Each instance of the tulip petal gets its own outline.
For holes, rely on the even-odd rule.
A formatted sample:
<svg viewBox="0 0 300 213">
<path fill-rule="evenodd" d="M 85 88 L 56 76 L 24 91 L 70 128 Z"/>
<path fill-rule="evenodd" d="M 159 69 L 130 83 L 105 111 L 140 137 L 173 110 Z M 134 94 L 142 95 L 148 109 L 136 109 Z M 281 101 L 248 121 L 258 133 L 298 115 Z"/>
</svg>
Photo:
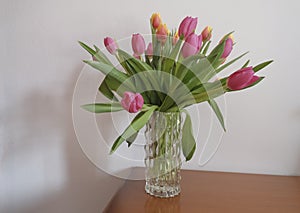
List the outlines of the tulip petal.
<svg viewBox="0 0 300 213">
<path fill-rule="evenodd" d="M 151 20 L 152 25 L 154 29 L 157 29 L 158 27 L 161 23 L 161 18 L 159 13 L 153 13 L 150 20 Z"/>
<path fill-rule="evenodd" d="M 207 41 L 211 39 L 212 33 L 212 28 L 210 26 L 206 26 L 208 27 L 205 27 L 201 34 L 202 34 L 203 40 L 203 41 Z"/>
<path fill-rule="evenodd" d="M 191 34 L 186 40 L 182 48 L 182 56 L 185 58 L 196 54 L 199 50 L 199 39 L 197 35 L 195 34 Z"/>
<path fill-rule="evenodd" d="M 134 52 L 136 55 L 140 55 L 143 54 L 146 48 L 145 40 L 144 40 L 143 36 L 138 33 L 137 34 L 133 34 L 132 37 L 132 48 Z"/>
<path fill-rule="evenodd" d="M 228 38 L 225 42 L 224 52 L 223 53 L 221 57 L 222 58 L 224 58 L 222 59 L 229 57 L 227 56 L 231 53 L 233 46 L 233 40 L 230 38 Z"/>
<path fill-rule="evenodd" d="M 130 105 L 134 98 L 134 93 L 129 92 L 125 92 L 123 96 L 123 99 L 121 100 L 121 104 L 124 109 L 128 111 L 129 111 Z"/>
<path fill-rule="evenodd" d="M 191 18 L 191 21 L 188 27 L 186 36 L 189 36 L 190 34 L 194 33 L 197 25 L 197 22 L 198 18 Z"/>
<path fill-rule="evenodd" d="M 106 37 L 104 40 L 104 44 L 109 53 L 114 54 L 115 54 L 117 49 L 118 49 L 118 47 L 114 39 L 109 37 Z"/>
<path fill-rule="evenodd" d="M 141 109 L 143 107 L 144 101 L 144 100 L 141 94 L 137 93 L 135 98 L 136 104 L 138 109 Z"/>
<path fill-rule="evenodd" d="M 147 47 L 146 51 L 146 55 L 151 56 L 153 55 L 153 47 L 152 42 L 150 42 Z"/>
<path fill-rule="evenodd" d="M 163 45 L 165 43 L 169 32 L 166 24 L 160 24 L 157 30 L 156 34 L 158 41 L 162 42 Z"/>
<path fill-rule="evenodd" d="M 253 79 L 254 72 L 252 68 L 253 67 L 247 67 L 242 69 L 241 69 L 235 72 L 228 77 L 227 81 L 227 85 L 229 89 L 234 90 L 238 90 L 243 89 L 243 88 L 248 86 L 250 81 Z"/>
<path fill-rule="evenodd" d="M 254 75 L 250 81 L 249 81 L 247 86 L 250 86 L 251 85 L 260 79 L 260 77 L 255 75 Z"/>
<path fill-rule="evenodd" d="M 193 18 L 188 16 L 183 19 L 183 20 L 180 24 L 178 32 L 179 37 L 180 36 L 184 36 L 182 37 L 186 38 L 192 34 L 193 34 L 196 28 L 197 22 L 197 18 Z"/>
<path fill-rule="evenodd" d="M 141 94 L 137 93 L 136 94 L 131 92 L 125 92 L 122 101 L 121 99 L 121 104 L 124 109 L 131 113 L 135 113 L 142 109 L 144 102 L 144 100 Z"/>
<path fill-rule="evenodd" d="M 189 16 L 185 17 L 181 23 L 180 24 L 178 32 L 179 36 L 184 36 L 185 38 L 185 32 L 187 31 L 188 25 L 190 21 L 191 17 L 187 17 Z"/>
</svg>

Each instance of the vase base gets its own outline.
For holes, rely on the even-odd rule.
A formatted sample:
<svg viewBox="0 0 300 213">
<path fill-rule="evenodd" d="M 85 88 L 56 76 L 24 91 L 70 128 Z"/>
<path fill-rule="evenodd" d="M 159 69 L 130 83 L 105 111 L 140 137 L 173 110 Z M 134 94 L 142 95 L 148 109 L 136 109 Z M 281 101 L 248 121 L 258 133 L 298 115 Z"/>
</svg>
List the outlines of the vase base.
<svg viewBox="0 0 300 213">
<path fill-rule="evenodd" d="M 145 187 L 145 191 L 149 194 L 156 197 L 164 198 L 168 198 L 173 197 L 179 195 L 181 190 L 180 187 L 181 186 L 161 186 L 151 185 L 146 183 Z"/>
</svg>

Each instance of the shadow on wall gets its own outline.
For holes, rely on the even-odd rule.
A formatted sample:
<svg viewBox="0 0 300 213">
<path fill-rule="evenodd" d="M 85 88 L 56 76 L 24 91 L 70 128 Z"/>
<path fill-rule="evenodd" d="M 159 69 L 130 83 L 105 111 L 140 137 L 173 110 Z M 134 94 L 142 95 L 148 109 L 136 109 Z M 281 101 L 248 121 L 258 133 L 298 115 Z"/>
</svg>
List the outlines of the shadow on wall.
<svg viewBox="0 0 300 213">
<path fill-rule="evenodd" d="M 34 91 L 26 97 L 20 103 L 12 105 L 5 117 L 4 138 L 5 143 L 3 148 L 0 180 L 4 188 L 0 194 L 3 198 L 0 208 L 1 212 L 73 212 L 100 212 L 106 205 L 114 193 L 122 183 L 122 180 L 109 176 L 92 165 L 84 155 L 78 143 L 73 129 L 72 118 L 72 99 L 73 91 L 76 81 L 74 73 L 72 73 L 72 77 L 65 88 L 66 93 L 58 95 L 52 90 L 51 94 L 46 91 Z"/>
</svg>

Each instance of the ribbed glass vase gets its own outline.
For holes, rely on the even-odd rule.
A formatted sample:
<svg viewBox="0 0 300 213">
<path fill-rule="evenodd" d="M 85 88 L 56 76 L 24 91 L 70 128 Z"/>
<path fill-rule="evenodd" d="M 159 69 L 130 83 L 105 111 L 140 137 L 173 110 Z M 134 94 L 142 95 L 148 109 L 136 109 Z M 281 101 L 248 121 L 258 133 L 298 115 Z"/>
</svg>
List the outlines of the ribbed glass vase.
<svg viewBox="0 0 300 213">
<path fill-rule="evenodd" d="M 156 111 L 152 116 L 146 125 L 145 135 L 146 139 L 145 150 L 145 178 L 146 182 L 145 189 L 148 194 L 158 197 L 166 198 L 175 196 L 179 194 L 181 190 L 180 187 L 180 170 L 182 162 L 181 161 L 181 150 L 182 122 L 182 114 L 179 112 L 169 112 L 165 113 Z"/>
</svg>

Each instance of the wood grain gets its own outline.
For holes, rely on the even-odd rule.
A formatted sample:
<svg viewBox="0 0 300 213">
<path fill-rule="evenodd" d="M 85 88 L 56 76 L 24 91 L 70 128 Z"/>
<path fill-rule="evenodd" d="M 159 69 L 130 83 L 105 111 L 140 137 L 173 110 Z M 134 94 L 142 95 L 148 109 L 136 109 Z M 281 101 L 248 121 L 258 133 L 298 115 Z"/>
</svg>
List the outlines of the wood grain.
<svg viewBox="0 0 300 213">
<path fill-rule="evenodd" d="M 182 178 L 181 184 L 182 190 L 180 195 L 174 198 L 155 198 L 145 193 L 144 188 L 145 181 L 140 181 L 127 180 L 124 185 L 114 197 L 106 208 L 105 212 L 110 213 L 135 212 L 140 213 L 144 212 L 149 213 L 176 213 L 183 212 L 196 213 L 201 212 L 205 213 L 214 212 L 220 212 L 224 213 L 229 212 L 250 212 L 254 213 L 258 212 L 271 213 L 300 213 L 300 177 L 282 176 L 260 175 L 232 173 L 193 171 L 184 170 L 181 172 Z M 136 171 L 142 172 L 141 168 Z"/>
</svg>

